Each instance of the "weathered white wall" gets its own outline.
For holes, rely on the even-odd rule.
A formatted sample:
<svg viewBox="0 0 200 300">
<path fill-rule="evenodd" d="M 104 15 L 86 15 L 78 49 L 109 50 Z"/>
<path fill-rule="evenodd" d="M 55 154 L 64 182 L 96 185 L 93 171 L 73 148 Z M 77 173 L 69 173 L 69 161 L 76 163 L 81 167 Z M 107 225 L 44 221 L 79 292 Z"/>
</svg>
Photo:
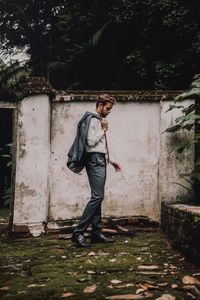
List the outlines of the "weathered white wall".
<svg viewBox="0 0 200 300">
<path fill-rule="evenodd" d="M 114 169 L 110 165 L 108 168 L 105 199 L 103 203 L 103 212 L 105 215 L 122 216 L 145 215 L 155 220 L 159 220 L 160 214 L 160 205 L 161 201 L 174 201 L 178 195 L 185 195 L 185 190 L 172 182 L 180 182 L 179 173 L 182 173 L 192 168 L 194 160 L 194 154 L 190 153 L 179 155 L 171 153 L 174 136 L 170 134 L 162 133 L 166 128 L 172 125 L 179 112 L 175 110 L 165 113 L 169 106 L 169 101 L 163 102 L 151 102 L 122 102 L 118 103 L 109 116 L 109 127 L 108 138 L 110 151 L 113 158 L 120 162 L 123 170 L 119 173 L 115 173 Z M 72 143 L 76 132 L 76 128 L 78 121 L 85 111 L 91 111 L 95 108 L 95 103 L 87 102 L 82 103 L 78 102 L 60 103 L 54 102 L 52 110 L 51 152 L 50 201 L 50 212 L 49 216 L 50 220 L 62 220 L 79 217 L 90 196 L 90 191 L 85 171 L 78 175 L 71 172 L 66 166 L 66 154 Z M 184 101 L 185 106 L 191 102 Z"/>
<path fill-rule="evenodd" d="M 50 226 L 54 226 L 56 221 L 76 218 L 80 216 L 90 196 L 90 191 L 86 173 L 84 169 L 80 174 L 75 174 L 66 167 L 67 153 L 75 137 L 77 123 L 86 110 L 91 111 L 95 109 L 95 101 L 53 101 L 50 108 L 47 96 L 36 96 L 22 100 L 18 122 L 16 185 L 15 192 L 14 224 L 29 224 L 30 229 L 32 224 L 34 228 L 38 228 L 34 234 L 44 230 L 42 223 L 48 221 Z M 177 195 L 185 196 L 186 190 L 172 182 L 180 182 L 179 173 L 190 171 L 194 164 L 194 153 L 192 149 L 187 153 L 180 156 L 171 152 L 174 142 L 178 143 L 181 139 L 181 135 L 162 134 L 165 129 L 173 124 L 179 113 L 178 109 L 165 113 L 169 106 L 170 101 L 147 101 L 122 101 L 117 104 L 108 118 L 109 124 L 108 140 L 111 156 L 122 164 L 122 171 L 117 174 L 111 166 L 108 167 L 105 198 L 103 205 L 103 214 L 107 216 L 133 216 L 142 215 L 158 221 L 160 217 L 160 204 L 162 200 L 168 202 L 177 200 Z M 189 105 L 192 101 L 184 101 L 184 105 Z"/>
<path fill-rule="evenodd" d="M 14 206 L 14 219 L 13 221 L 14 225 L 21 225 L 25 224 L 29 226 L 30 231 L 35 235 L 44 231 L 42 223 L 46 221 L 48 210 L 48 198 L 49 194 L 48 190 L 49 158 L 49 145 L 50 141 L 49 137 L 50 115 L 50 110 L 49 97 L 42 95 L 25 98 L 19 106 L 17 136 L 16 178 Z"/>
<path fill-rule="evenodd" d="M 122 172 L 116 173 L 111 165 L 108 168 L 105 198 L 104 203 L 104 214 L 116 216 L 147 215 L 154 219 L 158 219 L 159 213 L 158 190 L 159 137 L 159 129 L 160 107 L 158 102 L 150 103 L 133 103 L 120 103 L 114 107 L 112 113 L 108 116 L 109 124 L 108 139 L 111 156 L 120 162 L 122 168 Z M 51 151 L 50 202 L 50 220 L 77 218 L 81 213 L 90 196 L 90 192 L 85 171 L 78 175 L 70 171 L 66 166 L 66 155 L 73 141 L 76 131 L 77 122 L 86 110 L 91 111 L 95 108 L 95 103 L 85 102 L 81 104 L 76 102 L 74 103 L 54 103 L 52 111 Z"/>
</svg>

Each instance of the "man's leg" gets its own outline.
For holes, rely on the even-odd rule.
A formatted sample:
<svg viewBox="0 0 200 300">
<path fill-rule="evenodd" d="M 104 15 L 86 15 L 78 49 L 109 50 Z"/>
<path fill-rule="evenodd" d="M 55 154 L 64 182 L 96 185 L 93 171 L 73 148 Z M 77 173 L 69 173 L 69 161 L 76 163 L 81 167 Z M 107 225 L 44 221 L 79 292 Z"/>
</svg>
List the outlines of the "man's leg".
<svg viewBox="0 0 200 300">
<path fill-rule="evenodd" d="M 100 204 L 97 209 L 93 217 L 92 222 L 92 233 L 99 232 L 101 231 L 101 204 Z"/>
<path fill-rule="evenodd" d="M 106 175 L 106 164 L 105 155 L 98 153 L 91 153 L 86 155 L 86 169 L 91 189 L 91 196 L 90 200 L 87 204 L 84 211 L 79 223 L 77 227 L 74 231 L 74 234 L 83 234 L 87 228 L 89 224 L 93 222 L 93 230 L 100 230 L 101 212 L 101 204 L 103 200 L 104 196 L 104 191 Z"/>
</svg>

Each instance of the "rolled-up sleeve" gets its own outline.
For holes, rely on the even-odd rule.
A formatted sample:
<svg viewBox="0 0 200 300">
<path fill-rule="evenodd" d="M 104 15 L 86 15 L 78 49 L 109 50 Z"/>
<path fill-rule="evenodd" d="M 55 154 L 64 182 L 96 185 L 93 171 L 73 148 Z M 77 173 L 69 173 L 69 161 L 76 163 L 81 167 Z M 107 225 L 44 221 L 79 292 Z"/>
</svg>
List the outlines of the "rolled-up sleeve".
<svg viewBox="0 0 200 300">
<path fill-rule="evenodd" d="M 94 147 L 98 142 L 104 138 L 104 132 L 101 127 L 101 123 L 100 123 L 99 119 L 95 118 L 92 118 L 90 122 L 89 128 L 88 130 L 87 141 L 87 145 L 90 147 Z"/>
</svg>

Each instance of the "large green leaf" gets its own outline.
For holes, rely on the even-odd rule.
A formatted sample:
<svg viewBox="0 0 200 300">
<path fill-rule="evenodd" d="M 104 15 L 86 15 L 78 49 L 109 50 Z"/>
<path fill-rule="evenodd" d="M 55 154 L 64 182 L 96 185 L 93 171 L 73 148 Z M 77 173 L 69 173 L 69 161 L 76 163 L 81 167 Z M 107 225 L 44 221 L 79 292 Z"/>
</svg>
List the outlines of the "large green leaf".
<svg viewBox="0 0 200 300">
<path fill-rule="evenodd" d="M 166 129 L 165 132 L 176 132 L 180 130 L 181 130 L 181 125 L 176 125 L 172 126 Z"/>
<path fill-rule="evenodd" d="M 168 110 L 167 109 L 166 114 L 168 111 L 172 111 L 170 110 L 177 108 L 175 109 L 184 108 L 184 106 L 178 106 L 174 104 L 170 104 Z"/>
<path fill-rule="evenodd" d="M 92 38 L 89 41 L 89 45 L 93 47 L 98 46 L 96 45 L 100 42 L 104 31 L 110 23 L 110 21 L 106 23 L 94 34 L 93 34 Z"/>
<path fill-rule="evenodd" d="M 189 91 L 181 94 L 176 97 L 175 98 L 175 102 L 180 101 L 186 99 L 196 99 L 200 97 L 200 88 L 191 88 L 193 89 Z"/>
</svg>

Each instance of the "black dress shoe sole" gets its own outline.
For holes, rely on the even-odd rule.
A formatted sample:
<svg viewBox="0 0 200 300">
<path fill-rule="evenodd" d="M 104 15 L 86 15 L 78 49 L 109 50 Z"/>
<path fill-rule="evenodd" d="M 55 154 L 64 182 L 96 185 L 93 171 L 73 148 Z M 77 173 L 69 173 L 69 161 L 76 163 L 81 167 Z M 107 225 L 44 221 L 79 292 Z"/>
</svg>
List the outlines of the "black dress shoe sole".
<svg viewBox="0 0 200 300">
<path fill-rule="evenodd" d="M 89 244 L 85 244 L 84 242 L 84 244 L 77 242 L 77 240 L 76 239 L 72 237 L 71 240 L 75 245 L 76 247 L 81 248 L 88 248 L 92 246 Z"/>
<path fill-rule="evenodd" d="M 90 248 L 92 246 L 89 244 L 83 244 L 85 245 L 80 244 L 76 244 L 76 247 L 79 248 Z"/>
<path fill-rule="evenodd" d="M 91 243 L 105 243 L 103 244 L 108 243 L 115 243 L 115 240 L 108 240 L 110 241 L 106 240 L 108 241 L 104 240 L 91 240 Z"/>
</svg>

